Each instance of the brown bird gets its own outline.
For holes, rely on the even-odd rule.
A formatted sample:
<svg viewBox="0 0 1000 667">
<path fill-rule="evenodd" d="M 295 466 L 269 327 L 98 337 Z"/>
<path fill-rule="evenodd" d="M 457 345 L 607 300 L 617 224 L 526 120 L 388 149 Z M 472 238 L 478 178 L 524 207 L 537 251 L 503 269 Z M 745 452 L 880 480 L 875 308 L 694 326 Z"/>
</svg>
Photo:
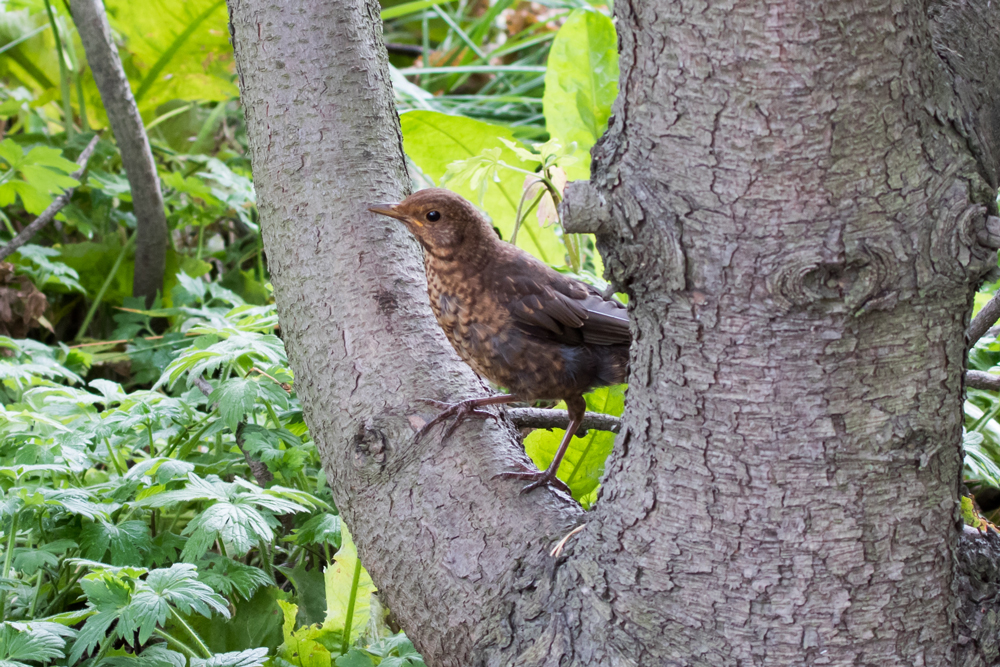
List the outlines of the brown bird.
<svg viewBox="0 0 1000 667">
<path fill-rule="evenodd" d="M 481 376 L 511 392 L 507 395 L 470 399 L 451 405 L 430 401 L 446 409 L 422 428 L 417 437 L 446 418 L 455 417 L 445 436 L 466 416 L 493 416 L 477 409 L 484 406 L 545 399 L 563 399 L 568 407 L 570 422 L 552 464 L 544 471 L 506 472 L 497 476 L 530 480 L 523 493 L 547 483 L 567 491 L 566 485 L 555 476 L 570 441 L 587 411 L 583 394 L 593 388 L 625 382 L 631 338 L 625 305 L 602 296 L 596 288 L 558 273 L 516 246 L 501 240 L 486 219 L 470 202 L 447 190 L 436 188 L 417 191 L 400 203 L 373 207 L 368 210 L 401 220 L 422 245 L 431 307 L 445 334 L 461 358 Z"/>
</svg>

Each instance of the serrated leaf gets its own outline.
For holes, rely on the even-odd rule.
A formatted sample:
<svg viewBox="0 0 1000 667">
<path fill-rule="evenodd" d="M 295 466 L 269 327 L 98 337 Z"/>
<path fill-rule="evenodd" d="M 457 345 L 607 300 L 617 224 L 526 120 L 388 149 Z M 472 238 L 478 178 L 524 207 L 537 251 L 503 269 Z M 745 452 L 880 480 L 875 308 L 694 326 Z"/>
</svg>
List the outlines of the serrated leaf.
<svg viewBox="0 0 1000 667">
<path fill-rule="evenodd" d="M 339 548 L 342 537 L 341 529 L 342 525 L 339 516 L 323 512 L 313 516 L 299 527 L 292 532 L 295 543 L 300 545 L 325 544 Z"/>
<path fill-rule="evenodd" d="M 191 667 L 260 667 L 266 661 L 268 652 L 267 648 L 254 648 L 238 652 L 233 652 L 217 654 L 207 659 L 191 658 Z"/>
<path fill-rule="evenodd" d="M 199 557 L 216 539 L 220 539 L 228 551 L 234 555 L 240 556 L 244 555 L 261 541 L 270 542 L 274 535 L 263 514 L 253 507 L 233 504 L 229 502 L 217 502 L 200 513 L 185 529 L 184 533 L 191 536 L 182 554 L 182 560 L 189 561 Z"/>
<path fill-rule="evenodd" d="M 151 549 L 151 539 L 147 522 L 132 520 L 117 525 L 106 521 L 100 521 L 84 526 L 80 534 L 81 545 L 84 557 L 96 561 L 102 561 L 110 548 L 110 563 L 115 566 L 142 565 L 143 555 Z"/>
<path fill-rule="evenodd" d="M 7 622 L 0 624 L 0 665 L 23 665 L 27 662 L 39 662 L 46 663 L 55 659 L 64 657 L 65 637 L 75 635 L 74 631 L 57 624 L 40 621 L 30 622 Z"/>
<path fill-rule="evenodd" d="M 221 416 L 226 424 L 234 432 L 240 422 L 246 414 L 252 411 L 258 396 L 258 382 L 249 378 L 229 378 L 213 391 L 209 398 L 209 402 L 217 402 Z"/>
</svg>

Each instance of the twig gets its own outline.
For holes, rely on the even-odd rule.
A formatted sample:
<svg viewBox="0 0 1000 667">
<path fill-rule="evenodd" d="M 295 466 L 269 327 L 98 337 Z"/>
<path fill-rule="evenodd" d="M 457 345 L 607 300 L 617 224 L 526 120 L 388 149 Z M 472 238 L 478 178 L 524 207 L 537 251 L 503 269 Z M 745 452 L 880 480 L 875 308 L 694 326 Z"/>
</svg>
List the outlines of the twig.
<svg viewBox="0 0 1000 667">
<path fill-rule="evenodd" d="M 53 220 L 63 207 L 67 205 L 71 198 L 75 187 L 66 190 L 60 195 L 31 223 L 26 227 L 13 239 L 0 250 L 0 260 L 4 259 L 24 245 L 39 231 L 47 224 Z M 71 174 L 72 178 L 79 180 L 85 170 L 86 166 L 96 147 L 100 134 L 94 136 L 75 162 L 80 168 Z"/>
<path fill-rule="evenodd" d="M 511 408 L 507 410 L 507 415 L 518 428 L 560 428 L 565 429 L 569 423 L 569 413 L 565 410 L 558 410 L 534 408 Z M 581 434 L 590 429 L 594 429 L 618 433 L 621 424 L 620 419 L 611 415 L 588 412 L 585 416 L 577 435 Z"/>
<path fill-rule="evenodd" d="M 998 291 L 979 312 L 970 324 L 966 332 L 966 338 L 969 348 L 973 345 L 988 332 L 993 325 L 1000 319 L 1000 291 Z"/>
<path fill-rule="evenodd" d="M 966 387 L 976 389 L 992 391 L 1000 391 L 1000 376 L 985 372 L 979 371 L 971 370 L 966 372 L 965 377 Z"/>
<path fill-rule="evenodd" d="M 550 557 L 558 557 L 561 555 L 562 551 L 570 538 L 583 530 L 586 526 L 586 524 L 581 524 L 571 531 L 560 540 L 550 552 Z"/>
</svg>

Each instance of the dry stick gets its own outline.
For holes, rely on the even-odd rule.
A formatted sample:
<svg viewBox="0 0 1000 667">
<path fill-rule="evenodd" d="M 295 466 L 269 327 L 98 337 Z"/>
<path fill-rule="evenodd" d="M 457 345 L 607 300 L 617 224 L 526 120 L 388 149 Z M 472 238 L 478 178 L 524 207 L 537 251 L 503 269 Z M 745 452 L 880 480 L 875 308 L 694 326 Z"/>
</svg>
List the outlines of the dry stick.
<svg viewBox="0 0 1000 667">
<path fill-rule="evenodd" d="M 0 250 L 0 260 L 2 260 L 30 241 L 32 237 L 54 218 L 59 212 L 70 200 L 75 189 L 75 187 L 66 190 L 60 195 L 31 223 L 26 227 L 13 239 Z M 79 169 L 71 174 L 72 178 L 79 180 L 83 173 L 89 160 L 95 149 L 100 135 L 95 135 L 76 161 Z"/>
<path fill-rule="evenodd" d="M 560 428 L 565 430 L 570 423 L 568 411 L 536 408 L 510 408 L 506 411 L 508 416 L 518 428 Z M 621 427 L 619 418 L 605 414 L 587 412 L 577 433 L 578 437 L 589 429 L 595 429 L 617 433 Z"/>
<path fill-rule="evenodd" d="M 145 297 L 148 307 L 162 286 L 165 266 L 168 232 L 162 196 L 155 163 L 139 112 L 120 59 L 101 0 L 71 0 L 72 14 L 91 69 L 121 153 L 123 166 L 129 181 L 137 224 L 133 296 Z"/>
</svg>

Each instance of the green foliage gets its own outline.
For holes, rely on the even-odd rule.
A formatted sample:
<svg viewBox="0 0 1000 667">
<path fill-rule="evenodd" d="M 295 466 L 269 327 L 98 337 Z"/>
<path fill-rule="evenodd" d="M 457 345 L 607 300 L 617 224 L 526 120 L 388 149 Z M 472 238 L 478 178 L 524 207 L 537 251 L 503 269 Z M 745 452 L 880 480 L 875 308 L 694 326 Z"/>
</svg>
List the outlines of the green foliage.
<svg viewBox="0 0 1000 667">
<path fill-rule="evenodd" d="M 412 111 L 401 115 L 405 151 L 427 177 L 440 182 L 453 162 L 472 159 L 469 168 L 455 175 L 451 184 L 453 191 L 480 205 L 491 218 L 505 240 L 511 238 L 526 171 L 533 173 L 534 163 L 524 160 L 501 140 L 513 141 L 513 133 L 509 129 L 459 116 L 451 116 L 431 111 Z M 561 264 L 564 247 L 552 229 L 527 229 L 519 245 L 547 263 Z M 525 171 L 518 172 L 498 166 L 499 161 Z M 479 157 L 486 151 L 485 159 Z"/>
<path fill-rule="evenodd" d="M 612 104 L 617 96 L 619 74 L 616 31 L 611 19 L 596 11 L 579 9 L 572 12 L 560 30 L 551 47 L 546 74 L 543 105 L 547 132 L 566 146 L 575 143 L 579 150 L 588 152 L 607 127 Z M 579 162 L 566 170 L 572 180 L 589 178 L 589 162 Z"/>
<path fill-rule="evenodd" d="M 43 146 L 36 146 L 25 153 L 22 147 L 9 138 L 0 142 L 0 206 L 10 206 L 18 196 L 24 208 L 28 213 L 39 214 L 50 204 L 55 195 L 62 193 L 65 189 L 77 186 L 80 182 L 68 175 L 77 170 L 77 165 L 61 156 L 60 150 Z"/>
</svg>

